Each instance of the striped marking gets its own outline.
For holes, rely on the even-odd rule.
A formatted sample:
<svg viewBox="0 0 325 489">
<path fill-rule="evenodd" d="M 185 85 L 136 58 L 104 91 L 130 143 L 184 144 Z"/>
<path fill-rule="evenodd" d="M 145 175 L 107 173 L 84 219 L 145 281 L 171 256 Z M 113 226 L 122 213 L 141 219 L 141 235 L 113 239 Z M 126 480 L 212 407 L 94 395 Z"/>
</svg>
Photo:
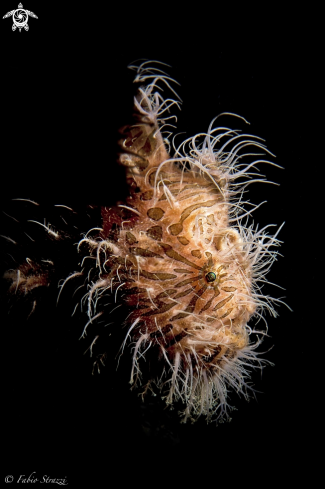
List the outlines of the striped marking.
<svg viewBox="0 0 325 489">
<path fill-rule="evenodd" d="M 234 294 L 231 294 L 230 296 L 223 300 L 218 303 L 213 310 L 213 311 L 217 310 L 221 308 L 233 298 Z"/>
<path fill-rule="evenodd" d="M 185 328 L 182 332 L 172 338 L 167 341 L 166 348 L 169 348 L 179 342 L 188 335 L 188 334 Z"/>
<path fill-rule="evenodd" d="M 133 247 L 135 248 L 129 248 L 129 249 L 131 253 L 137 256 L 148 257 L 156 257 L 164 259 L 162 258 L 164 257 L 147 249 L 142 248 L 138 247 Z"/>
<path fill-rule="evenodd" d="M 169 226 L 168 230 L 169 230 L 170 234 L 174 235 L 175 236 L 179 234 L 183 231 L 183 223 L 191 214 L 193 212 L 198 209 L 202 207 L 210 207 L 214 205 L 219 201 L 217 200 L 212 200 L 210 201 L 194 204 L 185 209 L 181 214 L 179 222 Z"/>
<path fill-rule="evenodd" d="M 174 299 L 177 299 L 185 296 L 189 294 L 190 293 L 191 293 L 195 290 L 195 286 L 193 289 L 193 287 L 189 289 L 184 290 L 186 291 L 181 292 L 174 297 Z"/>
<path fill-rule="evenodd" d="M 181 312 L 174 316 L 170 319 L 171 322 L 186 317 L 194 312 L 196 304 L 199 298 L 203 295 L 207 288 L 207 285 L 203 286 L 198 292 L 194 292 L 194 296 L 192 298 L 184 311 L 185 312 Z"/>
<path fill-rule="evenodd" d="M 177 275 L 161 272 L 151 273 L 144 270 L 139 271 L 135 269 L 132 269 L 130 273 L 137 276 L 138 274 L 142 276 L 151 280 L 168 280 L 172 279 L 177 278 Z"/>
<path fill-rule="evenodd" d="M 176 305 L 177 305 L 177 302 L 174 302 L 166 304 L 164 303 L 160 303 L 160 307 L 157 309 L 152 310 L 142 315 L 142 317 L 148 317 L 154 315 L 162 314 L 168 311 Z"/>
<path fill-rule="evenodd" d="M 175 285 L 174 287 L 180 288 L 193 282 L 198 281 L 200 277 L 198 276 L 194 277 L 192 277 L 188 279 L 182 281 L 176 284 Z"/>
<path fill-rule="evenodd" d="M 219 319 L 224 319 L 226 317 L 232 312 L 233 308 L 229 308 L 226 312 L 226 313 L 222 315 Z"/>
<path fill-rule="evenodd" d="M 130 295 L 144 293 L 146 292 L 146 289 L 144 288 L 134 287 L 130 289 L 125 289 L 123 290 L 124 294 Z"/>
<path fill-rule="evenodd" d="M 164 298 L 169 297 L 177 292 L 177 290 L 175 289 L 167 289 L 167 290 L 157 295 L 154 300 L 158 300 L 158 301 Z"/>
<path fill-rule="evenodd" d="M 166 334 L 173 328 L 173 325 L 169 323 L 161 328 L 161 330 L 157 330 L 151 333 L 150 332 L 150 337 L 153 338 L 158 339 L 162 338 Z"/>
<path fill-rule="evenodd" d="M 217 288 L 218 287 L 214 288 L 214 294 L 213 296 L 205 305 L 200 311 L 199 314 L 200 314 L 210 308 L 211 305 L 213 300 L 217 297 L 220 293 L 219 289 Z"/>
<path fill-rule="evenodd" d="M 219 318 L 215 317 L 217 316 L 211 316 L 207 318 L 206 321 L 207 322 L 209 323 L 214 321 Z"/>
<path fill-rule="evenodd" d="M 186 269 L 176 268 L 173 270 L 177 273 L 187 274 L 191 274 L 195 272 Z"/>
<path fill-rule="evenodd" d="M 162 243 L 158 243 L 163 249 L 165 253 L 168 257 L 181 262 L 194 268 L 201 271 L 201 267 L 193 263 L 175 251 L 173 249 L 170 245 Z"/>
</svg>

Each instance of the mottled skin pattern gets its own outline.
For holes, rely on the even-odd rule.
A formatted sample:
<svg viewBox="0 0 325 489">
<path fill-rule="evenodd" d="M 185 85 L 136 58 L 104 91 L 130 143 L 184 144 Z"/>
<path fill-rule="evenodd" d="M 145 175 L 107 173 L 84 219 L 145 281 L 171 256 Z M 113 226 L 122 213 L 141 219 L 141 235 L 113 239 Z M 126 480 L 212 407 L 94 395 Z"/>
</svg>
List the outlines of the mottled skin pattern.
<svg viewBox="0 0 325 489">
<path fill-rule="evenodd" d="M 178 102 L 172 99 L 163 100 L 159 91 L 159 82 L 170 88 L 170 79 L 157 68 L 148 68 L 145 62 L 137 70 L 136 80 L 142 84 L 134 101 L 134 125 L 122 128 L 120 163 L 126 167 L 126 177 L 130 192 L 126 202 L 101 210 L 102 226 L 88 231 L 79 242 L 78 251 L 84 255 L 79 270 L 67 276 L 59 293 L 69 280 L 82 277 L 87 290 L 81 303 L 86 304 L 89 320 L 84 329 L 84 336 L 90 323 L 94 323 L 103 314 L 101 298 L 108 296 L 125 311 L 125 321 L 121 326 L 125 331 L 125 339 L 121 347 L 121 355 L 132 346 L 131 383 L 149 388 L 156 384 L 169 405 L 181 399 L 185 407 L 185 418 L 203 414 L 210 418 L 227 418 L 227 391 L 230 386 L 247 398 L 247 367 L 254 362 L 260 364 L 255 350 L 260 342 L 251 343 L 248 321 L 265 307 L 275 315 L 270 299 L 262 295 L 257 283 L 263 280 L 277 253 L 269 248 L 279 244 L 276 236 L 269 236 L 264 229 L 258 231 L 241 223 L 251 213 L 245 209 L 241 193 L 254 174 L 249 171 L 262 159 L 251 163 L 241 163 L 240 151 L 247 146 L 266 147 L 252 137 L 224 127 L 213 129 L 212 123 L 202 142 L 195 137 L 187 141 L 171 154 L 170 143 L 162 137 L 169 109 Z M 55 267 L 50 259 L 46 264 L 29 262 L 6 272 L 5 277 L 9 283 L 9 294 L 26 293 L 38 286 L 46 286 L 52 281 Z M 59 242 L 64 234 L 43 224 L 50 240 Z"/>
<path fill-rule="evenodd" d="M 247 344 L 246 323 L 256 307 L 250 296 L 250 277 L 246 270 L 249 266 L 243 252 L 239 235 L 228 226 L 228 206 L 224 205 L 226 181 L 218 181 L 219 188 L 197 171 L 190 172 L 172 162 L 163 166 L 157 175 L 158 166 L 169 158 L 157 126 L 147 124 L 127 130 L 122 145 L 125 152 L 121 157 L 121 161 L 128 166 L 127 175 L 131 193 L 126 205 L 134 210 L 123 223 L 113 249 L 113 256 L 106 263 L 112 271 L 105 277 L 114 287 L 121 286 L 121 300 L 134 308 L 128 319 L 129 324 L 139 320 L 132 334 L 133 339 L 146 335 L 163 347 L 165 341 L 172 344 L 167 348 L 169 357 L 173 358 L 177 354 L 193 353 L 209 367 L 220 362 L 226 351 L 230 353 Z M 219 347 L 220 327 L 227 338 L 227 346 Z M 104 214 L 104 230 L 109 230 Z M 172 204 L 168 199 L 169 191 L 173 198 Z"/>
<path fill-rule="evenodd" d="M 100 272 L 88 295 L 90 318 L 98 314 L 96 307 L 92 308 L 95 298 L 107 290 L 115 291 L 115 300 L 127 307 L 128 314 L 125 322 L 128 332 L 125 342 L 130 341 L 133 346 L 133 363 L 130 382 L 143 383 L 149 386 L 153 380 L 165 393 L 168 404 L 180 399 L 187 405 L 186 416 L 205 414 L 209 417 L 217 413 L 222 417 L 227 411 L 227 386 L 231 385 L 246 396 L 246 365 L 256 358 L 255 345 L 250 345 L 247 322 L 261 304 L 253 290 L 254 265 L 259 251 L 250 246 L 257 238 L 240 226 L 239 211 L 231 200 L 238 193 L 230 190 L 233 180 L 245 173 L 253 165 L 236 166 L 239 148 L 249 145 L 262 146 L 246 138 L 240 146 L 237 133 L 229 131 L 217 136 L 206 135 L 210 142 L 198 148 L 194 139 L 191 145 L 192 160 L 178 151 L 173 159 L 169 156 L 160 129 L 159 110 L 165 103 L 154 93 L 156 80 L 151 85 L 141 88 L 135 100 L 135 124 L 122 130 L 120 163 L 125 166 L 130 195 L 125 203 L 115 208 L 103 209 L 103 228 L 100 238 L 86 238 L 90 252 L 96 259 Z M 235 148 L 227 153 L 211 147 L 230 134 L 236 141 Z M 155 357 L 160 365 L 159 373 L 145 374 L 147 366 L 141 367 L 141 357 Z M 237 224 L 237 228 L 230 226 L 230 215 Z"/>
</svg>

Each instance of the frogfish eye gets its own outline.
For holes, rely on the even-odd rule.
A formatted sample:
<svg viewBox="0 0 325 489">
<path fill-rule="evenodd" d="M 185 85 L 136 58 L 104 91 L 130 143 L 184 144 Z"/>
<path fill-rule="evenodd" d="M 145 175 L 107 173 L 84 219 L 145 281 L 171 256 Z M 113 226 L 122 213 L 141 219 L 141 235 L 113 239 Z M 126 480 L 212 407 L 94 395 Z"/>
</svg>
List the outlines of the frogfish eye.
<svg viewBox="0 0 325 489">
<path fill-rule="evenodd" d="M 214 272 L 211 272 L 207 273 L 205 277 L 207 281 L 208 282 L 210 283 L 215 281 L 217 277 L 216 273 Z"/>
</svg>

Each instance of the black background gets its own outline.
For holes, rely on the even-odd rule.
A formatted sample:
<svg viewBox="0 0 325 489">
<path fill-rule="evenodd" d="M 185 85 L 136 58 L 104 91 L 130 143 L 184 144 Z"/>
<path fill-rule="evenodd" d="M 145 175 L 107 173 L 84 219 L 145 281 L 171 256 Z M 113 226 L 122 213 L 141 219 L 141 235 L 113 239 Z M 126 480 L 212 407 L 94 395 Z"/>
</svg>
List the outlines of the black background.
<svg viewBox="0 0 325 489">
<path fill-rule="evenodd" d="M 74 323 L 56 325 L 51 312 L 45 313 L 46 320 L 28 324 L 5 319 L 2 351 L 4 359 L 3 416 L 3 476 L 35 473 L 33 477 L 66 477 L 70 486 L 87 479 L 94 488 L 129 483 L 183 483 L 183 477 L 197 478 L 204 485 L 240 482 L 258 485 L 272 479 L 290 486 L 317 469 L 314 457 L 315 426 L 312 422 L 317 395 L 314 385 L 316 349 L 321 322 L 315 308 L 320 260 L 318 254 L 314 197 L 319 165 L 311 156 L 316 137 L 315 117 L 318 101 L 317 41 L 313 27 L 317 13 L 275 11 L 273 6 L 237 9 L 235 5 L 224 11 L 219 7 L 198 3 L 194 9 L 185 4 L 177 11 L 166 4 L 77 4 L 69 6 L 29 0 L 23 5 L 39 17 L 29 21 L 30 32 L 11 32 L 11 18 L 1 20 L 1 204 L 4 209 L 11 198 L 22 197 L 53 203 L 84 203 L 105 204 L 124 198 L 123 170 L 116 165 L 118 129 L 127 122 L 132 110 L 133 74 L 125 67 L 138 58 L 158 60 L 172 65 L 167 71 L 182 85 L 177 89 L 184 103 L 178 117 L 177 130 L 189 136 L 206 129 L 214 116 L 224 111 L 240 114 L 252 123 L 248 129 L 239 123 L 240 128 L 263 138 L 284 170 L 268 166 L 263 168 L 269 180 L 280 183 L 279 187 L 261 184 L 251 185 L 251 202 L 269 201 L 253 214 L 259 225 L 286 223 L 279 237 L 284 243 L 281 248 L 282 257 L 273 267 L 269 279 L 287 290 L 269 289 L 270 294 L 285 297 L 293 312 L 282 306 L 278 308 L 279 317 L 268 319 L 270 337 L 265 343 L 264 350 L 274 347 L 264 356 L 276 365 L 252 376 L 259 394 L 249 404 L 233 395 L 231 399 L 236 407 L 232 421 L 215 427 L 201 420 L 196 425 L 178 425 L 175 416 L 165 418 L 158 406 L 144 408 L 129 392 L 126 377 L 116 378 L 108 368 L 98 376 L 92 376 L 90 364 L 74 330 Z M 1 16 L 16 7 L 14 2 L 2 1 Z M 149 436 L 143 426 L 149 420 L 150 426 L 168 425 L 164 430 L 153 429 Z"/>
</svg>

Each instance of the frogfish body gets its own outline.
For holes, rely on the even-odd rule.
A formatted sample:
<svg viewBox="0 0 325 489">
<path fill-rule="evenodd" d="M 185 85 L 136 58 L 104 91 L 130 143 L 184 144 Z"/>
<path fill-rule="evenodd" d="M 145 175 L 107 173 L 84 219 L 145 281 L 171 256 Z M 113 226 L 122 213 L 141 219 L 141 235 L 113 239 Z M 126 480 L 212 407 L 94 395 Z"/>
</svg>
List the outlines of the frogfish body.
<svg viewBox="0 0 325 489">
<path fill-rule="evenodd" d="M 103 224 L 100 238 L 85 238 L 91 254 L 96 257 L 100 275 L 89 291 L 89 301 L 108 289 L 129 312 L 125 321 L 127 339 L 133 347 L 132 356 L 131 383 L 156 384 L 164 392 L 167 403 L 172 404 L 177 400 L 182 400 L 186 406 L 185 418 L 204 414 L 208 417 L 227 417 L 227 388 L 232 387 L 246 396 L 246 366 L 257 360 L 256 345 L 250 342 L 248 321 L 265 306 L 275 312 L 259 292 L 258 283 L 277 254 L 269 248 L 278 244 L 275 236 L 269 237 L 264 229 L 258 232 L 240 223 L 251 213 L 245 212 L 242 194 L 253 174 L 249 171 L 259 162 L 241 163 L 241 150 L 248 145 L 266 149 L 258 139 L 227 128 L 213 128 L 212 123 L 207 133 L 187 140 L 170 156 L 170 143 L 162 137 L 162 128 L 168 118 L 163 116 L 178 100 L 162 99 L 159 89 L 159 83 L 169 84 L 167 76 L 145 63 L 138 68 L 136 81 L 143 83 L 150 79 L 150 84 L 141 86 L 134 100 L 135 124 L 122 129 L 120 163 L 126 167 L 126 176 L 130 194 L 125 203 L 113 208 L 102 210 Z M 141 364 L 144 358 L 154 359 L 158 367 L 144 374 Z"/>
<path fill-rule="evenodd" d="M 186 140 L 176 148 L 164 135 L 171 118 L 170 110 L 181 103 L 172 86 L 173 81 L 161 69 L 160 64 L 145 62 L 134 67 L 139 89 L 134 101 L 134 124 L 121 130 L 119 163 L 125 166 L 129 195 L 125 202 L 101 209 L 101 225 L 78 237 L 77 249 L 84 254 L 79 270 L 63 278 L 60 289 L 69 281 L 81 276 L 87 290 L 81 302 L 87 305 L 88 320 L 84 332 L 102 316 L 101 298 L 109 295 L 113 307 L 120 306 L 125 318 L 120 326 L 125 332 L 125 339 L 121 347 L 121 354 L 130 354 L 130 383 L 136 386 L 144 385 L 146 390 L 154 386 L 170 406 L 179 402 L 184 405 L 185 418 L 195 419 L 202 414 L 209 419 L 227 418 L 230 407 L 226 399 L 229 387 L 248 398 L 248 368 L 262 365 L 256 349 L 264 332 L 255 330 L 248 324 L 253 317 L 261 318 L 264 309 L 275 315 L 272 298 L 263 295 L 260 285 L 277 256 L 276 247 L 280 244 L 277 235 L 268 235 L 269 225 L 259 230 L 248 223 L 251 212 L 257 207 L 243 199 L 249 183 L 264 180 L 254 171 L 259 163 L 275 164 L 265 160 L 252 161 L 252 155 L 268 151 L 259 138 L 225 127 L 215 126 L 216 117 L 206 132 Z M 46 259 L 45 247 L 42 260 L 28 258 L 25 263 L 6 272 L 5 279 L 10 282 L 9 295 L 30 294 L 37 288 L 44 288 L 57 279 L 53 259 Z M 68 236 L 67 232 L 30 220 L 41 225 L 53 250 Z M 162 89 L 170 90 L 173 98 L 162 98 Z M 236 114 L 220 114 L 243 119 Z"/>
</svg>

